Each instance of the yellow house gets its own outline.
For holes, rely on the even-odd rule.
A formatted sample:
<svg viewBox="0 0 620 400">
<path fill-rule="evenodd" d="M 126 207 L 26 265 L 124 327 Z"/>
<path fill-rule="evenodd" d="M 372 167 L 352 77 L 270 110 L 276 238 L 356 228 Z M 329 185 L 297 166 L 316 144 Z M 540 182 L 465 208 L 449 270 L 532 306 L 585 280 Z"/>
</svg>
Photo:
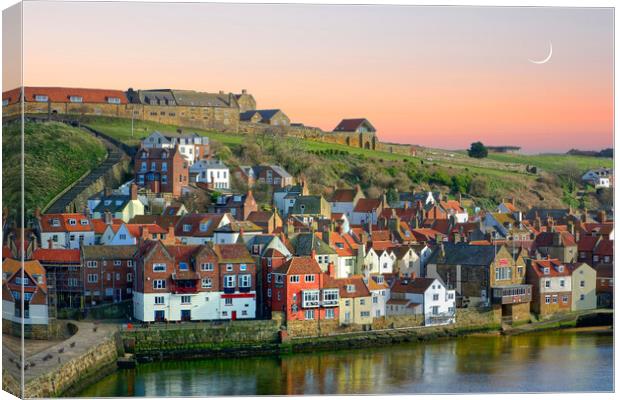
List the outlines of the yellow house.
<svg viewBox="0 0 620 400">
<path fill-rule="evenodd" d="M 341 325 L 357 324 L 361 325 L 372 324 L 373 320 L 372 313 L 372 295 L 365 284 L 361 275 L 355 275 L 350 277 L 335 280 L 339 288 L 340 299 L 339 300 L 339 320 Z"/>
<path fill-rule="evenodd" d="M 597 305 L 596 290 L 596 270 L 587 264 L 585 263 L 577 263 L 569 266 L 571 273 L 571 280 L 572 296 L 571 311 L 575 311 L 595 309 Z"/>
</svg>

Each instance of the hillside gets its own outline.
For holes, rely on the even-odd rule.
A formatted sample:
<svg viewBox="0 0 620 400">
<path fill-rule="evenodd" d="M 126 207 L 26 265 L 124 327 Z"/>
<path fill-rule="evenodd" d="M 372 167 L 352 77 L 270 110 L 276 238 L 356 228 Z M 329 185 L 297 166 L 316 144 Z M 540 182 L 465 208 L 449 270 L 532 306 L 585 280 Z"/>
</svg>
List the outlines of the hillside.
<svg viewBox="0 0 620 400">
<path fill-rule="evenodd" d="M 294 175 L 304 175 L 315 191 L 328 194 L 334 185 L 349 186 L 358 183 L 372 196 L 384 191 L 439 190 L 467 195 L 484 207 L 508 197 L 515 197 L 518 203 L 525 206 L 542 205 L 549 207 L 564 207 L 566 194 L 557 175 L 562 166 L 574 163 L 581 169 L 610 165 L 612 160 L 564 155 L 523 156 L 516 154 L 493 154 L 487 159 L 480 160 L 470 158 L 460 152 L 430 149 L 423 149 L 414 157 L 296 138 L 284 137 L 249 136 L 227 133 L 204 131 L 188 127 L 185 131 L 208 136 L 218 150 L 217 155 L 231 166 L 250 163 L 272 162 L 281 164 Z M 138 145 L 140 139 L 155 130 L 163 132 L 174 132 L 179 127 L 146 121 L 134 121 L 134 135 L 131 136 L 131 120 L 102 117 L 83 117 L 83 123 L 129 144 Z M 540 169 L 538 174 L 526 173 L 527 165 L 536 166 Z"/>
<path fill-rule="evenodd" d="M 102 143 L 97 139 L 80 129 L 70 127 L 64 124 L 53 122 L 40 123 L 36 122 L 26 122 L 24 131 L 25 161 L 25 209 L 31 211 L 38 207 L 42 208 L 57 195 L 88 171 L 105 159 L 106 151 Z M 3 207 L 9 207 L 13 213 L 20 203 L 21 174 L 20 169 L 21 162 L 20 125 L 19 121 L 15 121 L 4 124 L 2 141 L 3 147 L 2 157 L 3 167 Z"/>
</svg>

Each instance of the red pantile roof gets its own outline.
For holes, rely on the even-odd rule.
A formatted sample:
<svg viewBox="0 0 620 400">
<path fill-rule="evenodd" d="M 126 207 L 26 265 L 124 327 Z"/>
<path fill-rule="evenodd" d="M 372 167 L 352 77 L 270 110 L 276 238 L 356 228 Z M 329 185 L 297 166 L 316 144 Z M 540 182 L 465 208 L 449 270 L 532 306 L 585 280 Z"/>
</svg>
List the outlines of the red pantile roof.
<svg viewBox="0 0 620 400">
<path fill-rule="evenodd" d="M 570 276 L 570 269 L 557 259 L 548 259 L 546 260 L 532 260 L 530 267 L 538 277 Z M 549 273 L 545 274 L 544 268 L 548 268 Z"/>
<path fill-rule="evenodd" d="M 331 199 L 331 202 L 352 202 L 354 199 L 357 192 L 356 189 L 338 189 L 334 191 L 334 192 Z"/>
<path fill-rule="evenodd" d="M 89 218 L 83 214 L 77 213 L 63 213 L 61 214 L 46 214 L 42 215 L 40 221 L 42 232 L 77 232 L 94 231 L 93 227 Z M 70 220 L 74 220 L 74 224 L 69 223 Z"/>
<path fill-rule="evenodd" d="M 381 203 L 381 199 L 370 199 L 363 198 L 359 199 L 354 208 L 354 212 L 358 212 L 367 213 L 372 212 L 376 210 L 380 207 Z"/>
<path fill-rule="evenodd" d="M 598 241 L 599 238 L 594 236 L 587 236 L 583 235 L 580 239 L 578 243 L 578 251 L 583 252 L 591 252 L 594 250 L 595 246 Z"/>
<path fill-rule="evenodd" d="M 124 92 L 120 90 L 104 89 L 71 88 L 53 87 L 25 87 L 25 95 L 24 100 L 27 102 L 34 102 L 37 95 L 43 95 L 48 96 L 50 102 L 65 103 L 69 103 L 70 96 L 77 96 L 82 97 L 82 103 L 108 103 L 110 98 L 118 98 L 121 104 L 127 104 L 128 102 Z M 9 99 L 9 104 L 17 103 L 19 100 L 20 87 L 3 93 L 3 100 Z"/>
<path fill-rule="evenodd" d="M 605 256 L 613 256 L 614 249 L 613 246 L 613 241 L 612 241 L 608 239 L 602 239 L 596 246 L 593 253 L 598 255 Z"/>
<path fill-rule="evenodd" d="M 400 279 L 395 281 L 391 289 L 391 293 L 413 293 L 422 294 L 432 285 L 435 280 L 434 278 L 425 278 L 419 277 L 414 279 Z"/>
<path fill-rule="evenodd" d="M 34 259 L 44 263 L 46 262 L 63 263 L 61 262 L 70 263 L 80 263 L 80 249 L 48 249 L 38 248 L 33 252 L 32 257 Z"/>
<path fill-rule="evenodd" d="M 322 272 L 319 265 L 316 260 L 312 257 L 308 256 L 309 257 L 293 257 L 286 262 L 281 266 L 273 271 L 275 273 L 291 275 L 314 274 L 319 274 Z"/>
</svg>

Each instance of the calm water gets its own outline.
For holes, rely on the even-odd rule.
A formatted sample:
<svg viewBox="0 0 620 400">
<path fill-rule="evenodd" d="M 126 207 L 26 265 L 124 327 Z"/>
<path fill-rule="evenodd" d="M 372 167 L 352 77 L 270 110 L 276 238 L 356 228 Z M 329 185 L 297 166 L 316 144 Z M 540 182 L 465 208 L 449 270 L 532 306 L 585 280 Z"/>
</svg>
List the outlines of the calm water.
<svg viewBox="0 0 620 400">
<path fill-rule="evenodd" d="M 94 397 L 105 396 L 204 396 L 229 395 L 329 394 L 513 392 L 587 391 L 613 391 L 613 334 L 556 331 L 510 337 L 494 336 L 473 336 L 428 343 L 419 343 L 360 350 L 237 359 L 219 359 L 157 362 L 139 365 L 136 370 L 120 370 L 83 391 L 80 396 Z"/>
</svg>

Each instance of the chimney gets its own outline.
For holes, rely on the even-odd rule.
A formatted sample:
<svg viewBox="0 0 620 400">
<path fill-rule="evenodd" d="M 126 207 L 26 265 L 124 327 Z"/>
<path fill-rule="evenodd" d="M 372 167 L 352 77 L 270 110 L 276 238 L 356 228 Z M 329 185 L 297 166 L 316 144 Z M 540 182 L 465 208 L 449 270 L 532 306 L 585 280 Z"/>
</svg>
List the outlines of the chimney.
<svg viewBox="0 0 620 400">
<path fill-rule="evenodd" d="M 109 196 L 112 194 L 112 189 L 109 187 L 105 187 L 104 190 L 104 196 L 108 197 Z"/>
<path fill-rule="evenodd" d="M 239 237 L 243 237 L 244 233 L 244 229 L 242 228 L 240 228 L 239 231 Z"/>
<path fill-rule="evenodd" d="M 34 212 L 34 217 L 38 220 L 42 219 L 41 218 L 41 209 L 38 207 L 37 207 Z"/>
<path fill-rule="evenodd" d="M 138 186 L 134 183 L 133 182 L 130 186 L 130 194 L 131 200 L 137 200 Z"/>
<path fill-rule="evenodd" d="M 411 279 L 414 280 L 416 279 L 416 274 L 414 270 L 412 273 L 411 271 Z"/>
<path fill-rule="evenodd" d="M 174 232 L 174 227 L 172 223 L 170 223 L 168 227 L 168 233 L 166 237 L 167 240 L 171 242 L 174 242 L 175 233 Z"/>
<path fill-rule="evenodd" d="M 111 225 L 113 220 L 112 215 L 108 210 L 105 210 L 104 213 L 104 221 L 106 225 Z"/>
<path fill-rule="evenodd" d="M 368 232 L 370 239 L 372 239 L 372 219 L 368 221 Z"/>
<path fill-rule="evenodd" d="M 322 232 L 322 240 L 329 245 L 330 245 L 330 232 L 327 226 L 324 226 Z"/>
<path fill-rule="evenodd" d="M 557 232 L 554 232 L 553 235 L 553 246 L 557 247 L 561 246 L 561 233 Z"/>
<path fill-rule="evenodd" d="M 53 248 L 53 242 L 52 238 L 49 238 L 48 241 L 48 248 L 51 249 Z"/>
<path fill-rule="evenodd" d="M 310 256 L 311 258 L 316 259 L 317 255 L 316 250 L 313 248 L 312 248 Z"/>
<path fill-rule="evenodd" d="M 246 89 L 242 89 L 242 94 L 245 94 L 243 95 L 247 94 L 247 90 Z"/>
<path fill-rule="evenodd" d="M 581 216 L 581 221 L 584 223 L 588 222 L 587 221 L 588 211 L 585 207 L 584 210 Z"/>
<path fill-rule="evenodd" d="M 147 226 L 142 226 L 144 227 L 141 227 L 142 234 L 141 237 L 145 240 L 149 240 L 150 238 L 150 234 L 149 230 Z"/>
<path fill-rule="evenodd" d="M 334 262 L 329 262 L 327 269 L 328 273 L 328 276 L 331 278 L 336 278 L 335 273 L 335 267 L 333 263 Z"/>
<path fill-rule="evenodd" d="M 599 210 L 598 213 L 598 219 L 600 223 L 605 223 L 606 221 L 606 211 L 604 210 Z"/>
</svg>

